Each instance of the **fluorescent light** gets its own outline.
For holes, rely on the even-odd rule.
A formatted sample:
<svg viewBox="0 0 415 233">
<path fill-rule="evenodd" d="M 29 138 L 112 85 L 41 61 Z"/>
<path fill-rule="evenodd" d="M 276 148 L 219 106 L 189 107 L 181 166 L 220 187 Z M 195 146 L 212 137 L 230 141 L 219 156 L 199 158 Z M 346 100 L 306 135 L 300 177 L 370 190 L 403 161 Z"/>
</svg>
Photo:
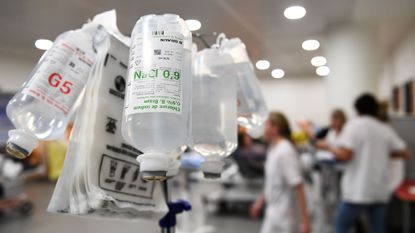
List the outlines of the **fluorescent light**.
<svg viewBox="0 0 415 233">
<path fill-rule="evenodd" d="M 196 31 L 200 29 L 201 27 L 201 22 L 195 19 L 187 19 L 189 20 L 185 20 L 185 22 L 190 31 Z"/>
<path fill-rule="evenodd" d="M 327 59 L 325 57 L 321 56 L 316 56 L 311 59 L 311 64 L 316 67 L 323 66 L 327 64 Z"/>
<path fill-rule="evenodd" d="M 53 44 L 54 43 L 50 40 L 46 39 L 39 39 L 35 41 L 35 47 L 41 50 L 48 50 Z"/>
<path fill-rule="evenodd" d="M 279 79 L 284 77 L 285 75 L 285 74 L 284 70 L 280 69 L 276 69 L 272 70 L 271 74 L 273 78 Z"/>
<path fill-rule="evenodd" d="M 320 76 L 326 76 L 330 74 L 330 71 L 329 67 L 325 66 L 319 66 L 321 67 L 317 67 L 316 70 L 316 74 Z"/>
<path fill-rule="evenodd" d="M 260 70 L 267 70 L 270 66 L 270 62 L 267 60 L 258 60 L 256 63 L 256 68 Z"/>
<path fill-rule="evenodd" d="M 308 40 L 305 40 L 302 44 L 302 48 L 307 51 L 311 51 L 316 50 L 320 47 L 320 45 L 319 41 L 312 39 Z"/>
<path fill-rule="evenodd" d="M 284 10 L 284 16 L 288 19 L 294 20 L 303 18 L 306 14 L 306 9 L 304 7 L 300 6 L 290 6 Z"/>
</svg>

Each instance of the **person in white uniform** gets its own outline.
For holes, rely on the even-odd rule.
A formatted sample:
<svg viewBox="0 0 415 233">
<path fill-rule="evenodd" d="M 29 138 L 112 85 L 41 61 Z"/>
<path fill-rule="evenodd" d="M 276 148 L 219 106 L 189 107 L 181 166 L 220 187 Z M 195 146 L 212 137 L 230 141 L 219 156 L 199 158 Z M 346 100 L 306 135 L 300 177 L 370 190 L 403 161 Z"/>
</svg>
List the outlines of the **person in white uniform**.
<svg viewBox="0 0 415 233">
<path fill-rule="evenodd" d="M 337 145 L 340 134 L 343 128 L 347 121 L 346 114 L 340 109 L 336 109 L 332 112 L 331 117 L 331 125 L 325 140 L 325 142 L 334 147 Z"/>
<path fill-rule="evenodd" d="M 325 148 L 332 152 L 338 160 L 344 161 L 346 164 L 341 184 L 342 200 L 338 208 L 336 219 L 335 230 L 336 233 L 348 233 L 354 222 L 361 214 L 367 213 L 369 225 L 371 232 L 380 233 L 384 233 L 384 217 L 387 203 L 389 200 L 391 192 L 387 184 L 389 177 L 388 164 L 391 157 L 398 157 L 405 158 L 409 157 L 409 153 L 405 143 L 392 129 L 377 119 L 378 109 L 378 103 L 374 96 L 370 94 L 364 94 L 357 99 L 355 103 L 355 108 L 358 113 L 358 117 L 348 122 L 340 135 L 337 147 L 331 147 Z"/>
<path fill-rule="evenodd" d="M 315 212 L 314 230 L 319 230 L 315 232 L 327 233 L 333 231 L 333 225 L 335 218 L 337 207 L 340 197 L 340 181 L 342 166 L 337 163 L 333 163 L 334 157 L 332 153 L 325 150 L 319 150 L 316 154 L 318 161 L 319 168 L 317 171 L 318 176 L 314 176 L 313 185 L 318 186 L 318 193 L 316 193 L 315 202 L 318 203 L 318 207 Z M 341 132 L 347 121 L 347 117 L 343 110 L 339 109 L 334 109 L 331 114 L 331 121 L 329 130 L 325 138 L 316 142 L 316 148 L 337 147 Z"/>
<path fill-rule="evenodd" d="M 320 150 L 318 154 L 317 152 L 317 157 L 320 159 L 332 160 L 334 158 L 331 152 L 325 150 L 330 147 L 334 148 L 338 146 L 340 135 L 347 121 L 347 119 L 346 115 L 343 110 L 339 109 L 334 109 L 331 115 L 331 122 L 330 127 L 325 138 L 319 140 L 315 143 L 315 147 Z"/>
<path fill-rule="evenodd" d="M 290 140 L 291 134 L 289 123 L 283 114 L 275 112 L 270 114 L 265 126 L 265 138 L 270 141 L 271 145 L 268 151 L 265 167 L 265 183 L 264 192 L 255 202 L 251 208 L 251 216 L 256 219 L 259 215 L 266 202 L 265 219 L 261 229 L 261 233 L 310 233 L 310 223 L 307 212 L 306 202 L 298 154 Z"/>
</svg>

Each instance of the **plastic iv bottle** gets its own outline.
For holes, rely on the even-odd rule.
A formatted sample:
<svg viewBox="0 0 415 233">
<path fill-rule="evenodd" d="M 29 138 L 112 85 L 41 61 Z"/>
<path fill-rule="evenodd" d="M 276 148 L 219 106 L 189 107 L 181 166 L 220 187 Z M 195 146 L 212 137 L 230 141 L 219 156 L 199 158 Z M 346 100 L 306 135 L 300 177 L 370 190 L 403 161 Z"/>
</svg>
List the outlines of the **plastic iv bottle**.
<svg viewBox="0 0 415 233">
<path fill-rule="evenodd" d="M 268 110 L 266 105 L 252 64 L 249 58 L 244 45 L 238 37 L 233 39 L 225 39 L 221 45 L 221 49 L 226 53 L 231 55 L 237 68 L 236 68 L 238 87 L 237 93 L 238 113 L 238 123 L 242 126 L 246 127 L 248 134 L 252 134 L 253 137 L 260 137 L 263 131 L 263 125 L 268 116 Z"/>
<path fill-rule="evenodd" d="M 178 149 L 187 144 L 190 121 L 191 87 L 191 66 L 190 53 L 192 41 L 191 34 L 184 22 L 178 15 L 170 14 L 162 15 L 149 15 L 141 17 L 137 22 L 132 32 L 128 77 L 128 81 L 123 122 L 123 135 L 125 139 L 143 152 L 137 159 L 140 164 L 140 172 L 145 180 L 162 180 L 166 178 L 170 158 Z"/>
<path fill-rule="evenodd" d="M 33 150 L 37 145 L 39 139 L 46 140 L 50 140 L 57 139 L 62 136 L 65 130 L 72 111 L 73 106 L 80 95 L 86 83 L 93 64 L 96 58 L 96 52 L 93 46 L 94 35 L 97 30 L 97 25 L 91 24 L 87 24 L 81 29 L 68 31 L 58 36 L 53 45 L 42 57 L 30 75 L 31 79 L 26 82 L 21 89 L 9 102 L 6 109 L 8 117 L 16 128 L 9 131 L 9 138 L 7 142 L 6 149 L 8 153 L 22 159 L 30 155 Z"/>
<path fill-rule="evenodd" d="M 236 86 L 237 88 L 236 78 L 234 74 L 232 57 L 215 48 L 203 50 L 197 53 L 194 60 L 193 71 L 192 126 L 193 149 L 206 159 L 201 168 L 206 178 L 219 178 L 223 169 L 224 163 L 222 159 L 232 153 L 237 148 L 237 125 Z"/>
</svg>

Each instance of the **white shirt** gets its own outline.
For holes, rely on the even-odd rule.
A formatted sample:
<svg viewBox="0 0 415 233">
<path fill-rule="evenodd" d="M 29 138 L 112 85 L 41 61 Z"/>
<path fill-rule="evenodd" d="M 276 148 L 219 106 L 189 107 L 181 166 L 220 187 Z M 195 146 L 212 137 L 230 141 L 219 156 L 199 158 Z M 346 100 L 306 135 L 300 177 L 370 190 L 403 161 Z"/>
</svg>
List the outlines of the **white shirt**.
<svg viewBox="0 0 415 233">
<path fill-rule="evenodd" d="M 282 140 L 268 151 L 265 169 L 265 198 L 267 202 L 266 220 L 264 225 L 268 224 L 272 225 L 273 232 L 282 232 L 286 233 L 297 232 L 296 228 L 299 224 L 298 210 L 294 188 L 302 182 L 301 170 L 297 151 L 288 140 Z M 263 229 L 268 228 L 264 226 Z"/>
<path fill-rule="evenodd" d="M 337 148 L 339 143 L 339 136 L 334 129 L 330 129 L 327 134 L 326 139 L 327 142 L 330 147 Z M 316 155 L 316 158 L 320 161 L 326 161 L 326 160 L 330 161 L 335 160 L 335 158 L 333 154 L 329 151 L 325 150 L 318 150 L 315 155 Z"/>
<path fill-rule="evenodd" d="M 340 136 L 339 145 L 353 151 L 353 156 L 351 160 L 346 163 L 344 174 L 342 178 L 342 199 L 347 202 L 367 204 L 374 203 L 386 203 L 390 196 L 390 190 L 387 184 L 390 178 L 388 166 L 391 152 L 404 149 L 406 146 L 402 139 L 396 134 L 392 128 L 372 117 L 365 116 L 361 116 L 349 122 L 345 127 Z"/>
<path fill-rule="evenodd" d="M 326 135 L 326 140 L 330 147 L 337 147 L 339 142 L 340 135 L 338 134 L 337 133 L 334 129 L 330 129 L 328 132 L 327 137 Z"/>
</svg>

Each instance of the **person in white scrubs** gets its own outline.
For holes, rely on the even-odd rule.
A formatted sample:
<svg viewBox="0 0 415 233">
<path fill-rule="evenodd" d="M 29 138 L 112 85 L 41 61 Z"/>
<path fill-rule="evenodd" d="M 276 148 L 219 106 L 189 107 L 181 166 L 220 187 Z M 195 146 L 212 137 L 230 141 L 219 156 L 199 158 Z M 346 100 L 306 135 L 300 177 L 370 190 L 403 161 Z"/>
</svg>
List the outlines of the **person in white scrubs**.
<svg viewBox="0 0 415 233">
<path fill-rule="evenodd" d="M 265 126 L 265 138 L 270 141 L 271 145 L 268 151 L 265 167 L 265 184 L 264 191 L 251 207 L 251 217 L 258 218 L 262 209 L 266 205 L 265 218 L 261 229 L 261 233 L 309 233 L 311 228 L 309 218 L 307 212 L 306 201 L 302 179 L 301 169 L 297 152 L 291 141 L 291 130 L 288 122 L 286 118 L 282 113 L 274 112 L 270 114 Z"/>
<path fill-rule="evenodd" d="M 316 232 L 332 232 L 338 203 L 340 198 L 340 179 L 342 170 L 342 166 L 337 163 L 332 163 L 335 159 L 333 154 L 323 149 L 331 146 L 329 147 L 337 147 L 342 129 L 346 123 L 347 119 L 346 115 L 342 109 L 334 109 L 331 114 L 331 118 L 330 127 L 325 138 L 317 141 L 315 145 L 318 149 L 323 148 L 322 150 L 317 151 L 316 156 L 319 162 L 319 169 L 315 172 L 316 176 L 314 176 L 313 183 L 319 189 L 315 194 L 315 202 L 318 206 L 315 210 L 315 218 L 314 225 Z"/>
<path fill-rule="evenodd" d="M 316 145 L 317 148 L 325 148 L 329 145 L 333 147 L 337 145 L 340 134 L 347 120 L 345 113 L 340 109 L 336 109 L 332 112 L 331 117 L 331 121 L 330 128 L 325 139 L 317 142 Z"/>
<path fill-rule="evenodd" d="M 345 162 L 345 168 L 341 183 L 342 199 L 337 212 L 335 227 L 335 233 L 348 233 L 357 218 L 364 213 L 367 214 L 370 230 L 375 233 L 384 233 L 384 218 L 386 209 L 386 205 L 389 200 L 391 192 L 387 184 L 389 177 L 388 165 L 391 157 L 409 158 L 409 152 L 405 143 L 396 133 L 393 129 L 377 119 L 379 108 L 378 103 L 374 96 L 370 94 L 364 94 L 355 101 L 355 108 L 358 113 L 358 117 L 348 122 L 340 135 L 337 147 L 329 147 L 325 148 L 333 153 L 338 160 Z"/>
</svg>

